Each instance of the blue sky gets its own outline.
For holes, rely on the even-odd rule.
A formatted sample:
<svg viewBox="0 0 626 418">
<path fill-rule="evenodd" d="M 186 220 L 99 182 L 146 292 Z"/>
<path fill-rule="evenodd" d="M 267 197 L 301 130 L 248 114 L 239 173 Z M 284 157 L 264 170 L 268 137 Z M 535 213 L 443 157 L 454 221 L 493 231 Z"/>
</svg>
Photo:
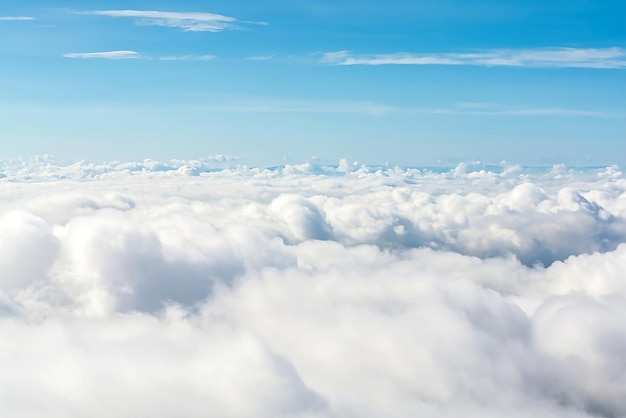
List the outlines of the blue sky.
<svg viewBox="0 0 626 418">
<path fill-rule="evenodd" d="M 374 164 L 416 165 L 478 160 L 488 163 L 509 162 L 527 164 L 626 164 L 626 4 L 622 1 L 385 1 L 187 1 L 6 1 L 0 3 L 0 158 L 50 154 L 69 160 L 119 160 L 192 158 L 225 153 L 259 165 L 307 161 L 314 157 L 326 162 L 346 158 Z"/>
</svg>

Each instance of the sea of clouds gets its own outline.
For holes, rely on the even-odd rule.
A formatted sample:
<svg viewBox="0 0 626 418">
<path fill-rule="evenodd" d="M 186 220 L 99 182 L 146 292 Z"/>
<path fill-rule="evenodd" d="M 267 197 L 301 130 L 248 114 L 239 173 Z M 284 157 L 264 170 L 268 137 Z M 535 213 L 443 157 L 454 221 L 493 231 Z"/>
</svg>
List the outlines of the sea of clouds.
<svg viewBox="0 0 626 418">
<path fill-rule="evenodd" d="M 367 418 L 372 417 L 626 417 L 626 178 L 618 167 L 573 169 L 562 166 L 539 168 L 461 164 L 450 169 L 366 167 L 343 160 L 334 165 L 300 164 L 263 169 L 238 166 L 224 156 L 188 161 L 60 165 L 49 158 L 0 161 L 0 417 L 303 417 Z"/>
</svg>

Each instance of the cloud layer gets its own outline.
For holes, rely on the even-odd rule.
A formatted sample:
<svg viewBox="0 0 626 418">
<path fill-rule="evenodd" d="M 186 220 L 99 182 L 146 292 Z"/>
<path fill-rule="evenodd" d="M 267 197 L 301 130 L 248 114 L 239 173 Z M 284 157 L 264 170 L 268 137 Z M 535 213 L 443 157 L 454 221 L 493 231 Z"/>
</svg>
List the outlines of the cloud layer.
<svg viewBox="0 0 626 418">
<path fill-rule="evenodd" d="M 527 67 L 580 68 L 613 69 L 621 69 L 626 68 L 626 50 L 618 47 L 610 48 L 559 48 L 525 49 L 516 50 L 512 49 L 489 50 L 476 52 L 450 53 L 398 53 L 365 55 L 353 54 L 348 51 L 329 52 L 322 54 L 321 62 L 336 65 L 445 65 Z"/>
<path fill-rule="evenodd" d="M 58 165 L 48 159 L 0 162 L 0 335 L 0 414 L 4 416 L 187 416 L 251 417 L 256 416 L 321 417 L 435 416 L 448 417 L 617 417 L 626 414 L 626 381 L 623 354 L 626 350 L 626 180 L 618 167 L 572 170 L 557 166 L 547 169 L 462 164 L 452 169 L 406 169 L 360 166 L 344 160 L 335 166 L 295 165 L 266 170 L 235 166 L 226 156 L 193 161 Z"/>
</svg>

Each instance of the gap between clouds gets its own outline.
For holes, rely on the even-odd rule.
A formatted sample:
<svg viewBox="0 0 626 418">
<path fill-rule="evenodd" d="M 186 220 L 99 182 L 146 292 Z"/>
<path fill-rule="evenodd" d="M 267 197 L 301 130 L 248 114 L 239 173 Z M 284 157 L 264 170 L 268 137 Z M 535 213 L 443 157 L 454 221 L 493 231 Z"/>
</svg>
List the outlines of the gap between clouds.
<svg viewBox="0 0 626 418">
<path fill-rule="evenodd" d="M 410 107 L 370 101 L 328 101 L 302 100 L 283 98 L 262 97 L 258 98 L 241 97 L 239 98 L 224 98 L 218 102 L 206 103 L 200 102 L 144 104 L 143 110 L 148 111 L 160 109 L 182 110 L 196 112 L 253 113 L 264 113 L 355 114 L 383 117 L 393 115 L 446 115 L 512 117 L 530 117 L 534 116 L 559 117 L 615 118 L 623 116 L 619 113 L 601 110 L 553 107 L 526 107 L 495 103 L 479 103 L 463 102 L 450 104 L 444 107 Z M 111 103 L 93 103 L 71 106 L 56 107 L 64 112 L 85 111 L 89 113 L 98 113 L 107 112 L 113 115 L 137 111 L 137 107 L 131 104 Z M 150 59 L 155 61 L 196 60 L 210 61 L 217 58 L 186 56 L 166 56 Z M 104 58 L 97 53 L 86 53 L 84 54 L 66 54 L 67 57 L 78 59 L 91 59 Z M 17 104 L 0 102 L 0 110 L 7 111 L 26 108 Z M 48 107 L 36 107 L 41 112 Z M 127 59 L 140 57 L 129 56 Z"/>
<path fill-rule="evenodd" d="M 556 47 L 554 48 L 526 49 L 505 49 L 487 50 L 475 52 L 429 53 L 413 53 L 403 52 L 384 54 L 354 54 L 349 51 L 328 52 L 321 54 L 320 62 L 328 64 L 345 66 L 356 65 L 439 65 L 505 67 L 565 68 L 626 69 L 626 50 L 618 47 L 602 48 L 578 48 Z"/>
<path fill-rule="evenodd" d="M 163 103 L 142 103 L 141 111 L 149 112 L 163 110 L 198 112 L 246 113 L 323 114 L 354 114 L 381 117 L 396 115 L 439 115 L 444 116 L 457 115 L 461 116 L 528 117 L 555 117 L 618 118 L 623 117 L 621 113 L 598 109 L 551 107 L 536 107 L 531 104 L 524 106 L 512 104 L 493 103 L 473 104 L 469 102 L 452 103 L 439 107 L 415 107 L 368 101 L 322 101 L 276 97 L 222 97 L 213 102 L 199 101 Z M 137 103 L 92 102 L 78 105 L 59 105 L 54 108 L 59 112 L 83 112 L 95 114 L 106 112 L 112 115 L 119 115 L 138 111 Z M 37 106 L 12 103 L 0 101 L 0 111 L 9 112 L 19 109 L 23 111 L 27 109 L 42 111 L 51 111 L 46 105 Z M 219 58 L 208 56 L 199 57 L 193 56 L 166 56 L 162 57 L 147 58 L 154 61 L 177 61 L 192 60 L 208 62 Z M 93 59 L 104 58 L 95 54 L 88 53 L 84 54 L 65 54 L 75 59 Z M 134 58 L 130 55 L 127 59 Z"/>
</svg>

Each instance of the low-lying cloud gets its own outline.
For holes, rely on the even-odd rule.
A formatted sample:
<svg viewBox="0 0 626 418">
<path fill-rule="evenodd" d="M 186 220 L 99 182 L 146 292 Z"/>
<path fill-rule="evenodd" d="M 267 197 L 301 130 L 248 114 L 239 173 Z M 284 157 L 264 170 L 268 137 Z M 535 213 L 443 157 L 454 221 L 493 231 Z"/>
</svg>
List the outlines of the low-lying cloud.
<svg viewBox="0 0 626 418">
<path fill-rule="evenodd" d="M 626 179 L 618 167 L 574 169 L 557 166 L 548 169 L 462 164 L 449 170 L 360 166 L 343 161 L 336 166 L 296 165 L 264 170 L 233 165 L 230 158 L 218 156 L 194 161 L 56 165 L 48 160 L 0 161 L 0 398 L 1 416 L 124 416 L 321 417 L 435 416 L 446 417 L 617 417 L 626 415 L 626 265 Z"/>
</svg>

